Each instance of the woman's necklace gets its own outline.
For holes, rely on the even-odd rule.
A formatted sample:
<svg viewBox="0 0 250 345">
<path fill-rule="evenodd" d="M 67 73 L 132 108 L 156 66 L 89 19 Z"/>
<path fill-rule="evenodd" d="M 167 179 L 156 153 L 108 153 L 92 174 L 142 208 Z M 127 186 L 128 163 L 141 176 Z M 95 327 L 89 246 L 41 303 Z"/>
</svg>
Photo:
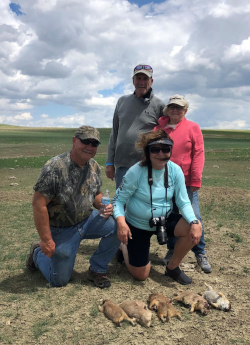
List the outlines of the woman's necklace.
<svg viewBox="0 0 250 345">
<path fill-rule="evenodd" d="M 161 179 L 163 176 L 165 172 L 164 170 L 158 179 L 155 174 L 154 175 L 154 171 L 153 174 L 154 178 L 158 181 L 161 180 Z"/>
</svg>

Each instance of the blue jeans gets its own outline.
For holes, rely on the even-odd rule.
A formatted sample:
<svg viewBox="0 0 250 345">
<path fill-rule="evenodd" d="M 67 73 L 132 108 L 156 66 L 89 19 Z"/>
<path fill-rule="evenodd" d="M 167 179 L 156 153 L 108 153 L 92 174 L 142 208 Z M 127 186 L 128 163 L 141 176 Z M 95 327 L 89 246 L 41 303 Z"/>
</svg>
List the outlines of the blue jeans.
<svg viewBox="0 0 250 345">
<path fill-rule="evenodd" d="M 72 274 L 76 256 L 80 243 L 84 239 L 91 239 L 102 238 L 97 249 L 91 257 L 89 261 L 91 270 L 98 273 L 106 273 L 108 268 L 108 264 L 112 259 L 119 247 L 120 243 L 116 232 L 117 226 L 115 221 L 112 216 L 106 219 L 100 216 L 98 210 L 93 210 L 90 216 L 82 222 L 70 227 L 58 228 L 51 227 L 51 234 L 56 246 L 54 255 L 50 258 L 44 255 L 41 251 L 40 247 L 36 248 L 33 255 L 33 259 L 36 267 L 40 270 L 48 282 L 54 287 L 65 286 L 68 282 Z"/>
<path fill-rule="evenodd" d="M 116 185 L 116 189 L 118 189 L 118 187 L 119 187 L 124 176 L 128 170 L 129 169 L 125 167 L 121 167 L 116 169 L 115 177 Z"/>
<path fill-rule="evenodd" d="M 205 247 L 204 231 L 204 227 L 201 218 L 199 207 L 198 190 L 193 193 L 192 193 L 189 186 L 187 186 L 187 191 L 193 210 L 196 217 L 201 223 L 202 227 L 202 235 L 200 239 L 200 242 L 192 248 L 192 250 L 196 256 L 199 254 L 206 254 Z M 170 237 L 169 239 L 168 237 L 167 245 L 168 249 L 174 249 L 174 246 L 177 240 L 178 239 L 174 237 Z M 179 213 L 179 211 L 177 206 L 174 202 L 174 207 L 173 211 Z"/>
</svg>

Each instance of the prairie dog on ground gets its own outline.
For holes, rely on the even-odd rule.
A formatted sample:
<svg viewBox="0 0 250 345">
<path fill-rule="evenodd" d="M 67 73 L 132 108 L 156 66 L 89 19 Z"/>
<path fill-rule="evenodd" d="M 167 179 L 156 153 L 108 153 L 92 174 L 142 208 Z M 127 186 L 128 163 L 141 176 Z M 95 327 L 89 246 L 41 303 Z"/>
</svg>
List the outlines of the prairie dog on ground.
<svg viewBox="0 0 250 345">
<path fill-rule="evenodd" d="M 137 322 L 144 326 L 149 327 L 150 327 L 151 323 L 152 313 L 149 309 L 148 311 L 147 305 L 144 302 L 137 300 L 133 301 L 125 301 L 119 304 L 119 305 L 126 313 L 130 318 L 135 317 Z"/>
<path fill-rule="evenodd" d="M 125 312 L 122 308 L 117 305 L 113 304 L 110 300 L 104 300 L 102 304 L 103 305 L 99 305 L 99 311 L 104 313 L 107 318 L 114 322 L 117 326 L 121 326 L 121 322 L 124 320 L 126 320 L 132 324 L 134 327 L 136 319 L 135 318 L 131 319 Z"/>
</svg>

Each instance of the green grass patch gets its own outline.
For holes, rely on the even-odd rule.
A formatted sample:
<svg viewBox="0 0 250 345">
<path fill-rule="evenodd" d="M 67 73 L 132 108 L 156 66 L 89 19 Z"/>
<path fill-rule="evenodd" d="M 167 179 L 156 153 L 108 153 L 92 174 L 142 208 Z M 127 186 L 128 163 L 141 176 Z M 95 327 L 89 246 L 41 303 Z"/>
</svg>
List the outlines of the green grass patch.
<svg viewBox="0 0 250 345">
<path fill-rule="evenodd" d="M 220 230 L 222 226 L 231 229 L 235 229 L 236 225 L 238 227 L 242 225 L 250 229 L 249 223 L 248 221 L 250 217 L 250 210 L 245 198 L 239 194 L 241 193 L 232 190 L 232 195 L 223 196 L 223 189 L 220 195 L 218 195 L 216 189 L 214 194 L 214 196 L 212 190 L 208 197 L 207 194 L 203 200 L 202 195 L 200 199 L 201 205 L 201 210 L 202 218 L 204 222 L 214 219 L 215 220 L 217 229 Z M 238 237 L 235 232 L 228 232 L 228 236 L 235 239 L 235 241 L 241 242 L 241 237 Z M 237 198 L 237 207 L 235 207 L 235 201 Z"/>
<path fill-rule="evenodd" d="M 226 233 L 225 235 L 231 237 L 229 238 L 233 238 L 235 241 L 236 242 L 238 243 L 243 241 L 242 237 L 240 236 L 236 233 L 229 232 L 231 233 L 227 232 Z"/>
<path fill-rule="evenodd" d="M 43 334 L 47 332 L 48 332 L 49 328 L 48 329 L 49 321 L 50 320 L 46 319 L 35 323 L 34 324 L 32 328 L 33 328 L 33 333 L 34 337 L 36 340 Z"/>
<path fill-rule="evenodd" d="M 0 159 L 0 169 L 3 168 L 40 168 L 53 156 L 42 156 L 40 157 L 28 157 L 14 158 L 10 158 Z"/>
<path fill-rule="evenodd" d="M 65 142 L 71 142 L 71 138 L 74 136 L 76 129 L 68 128 L 34 128 L 20 127 L 13 129 L 6 130 L 4 126 L 3 128 L 0 128 L 0 144 L 29 144 L 65 144 Z M 107 145 L 108 143 L 111 131 L 111 128 L 99 128 L 101 141 L 101 145 Z"/>
</svg>

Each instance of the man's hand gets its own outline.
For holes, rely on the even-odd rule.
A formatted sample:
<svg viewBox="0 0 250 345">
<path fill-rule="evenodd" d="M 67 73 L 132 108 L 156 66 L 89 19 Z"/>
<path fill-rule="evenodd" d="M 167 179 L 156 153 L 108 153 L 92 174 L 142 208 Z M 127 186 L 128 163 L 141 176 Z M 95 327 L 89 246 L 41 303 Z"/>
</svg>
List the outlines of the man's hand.
<svg viewBox="0 0 250 345">
<path fill-rule="evenodd" d="M 190 240 L 190 244 L 191 244 L 195 245 L 199 243 L 201 235 L 202 235 L 202 227 L 200 221 L 199 224 L 192 224 L 190 230 L 189 236 Z"/>
<path fill-rule="evenodd" d="M 42 253 L 48 257 L 50 257 L 54 254 L 55 250 L 55 243 L 52 238 L 51 240 L 45 241 L 41 240 L 40 245 L 40 246 Z"/>
<path fill-rule="evenodd" d="M 113 211 L 113 207 L 112 204 L 107 204 L 109 205 L 105 205 L 104 213 L 104 217 L 102 217 L 106 219 L 109 218 Z"/>
<path fill-rule="evenodd" d="M 127 224 L 124 216 L 120 216 L 116 218 L 117 222 L 117 234 L 118 238 L 123 244 L 127 245 L 128 243 L 128 238 L 131 239 L 132 239 L 132 235 L 130 229 Z"/>
<path fill-rule="evenodd" d="M 51 257 L 54 254 L 55 250 L 55 244 L 52 238 L 49 222 L 49 217 L 47 209 L 47 206 L 50 201 L 48 198 L 36 191 L 34 194 L 32 205 L 33 207 L 33 212 L 35 224 L 41 240 L 40 245 L 42 253 L 46 255 L 47 257 Z"/>
<path fill-rule="evenodd" d="M 115 176 L 115 169 L 114 165 L 107 165 L 106 168 L 105 173 L 106 171 L 106 176 L 112 180 L 112 182 Z"/>
</svg>

